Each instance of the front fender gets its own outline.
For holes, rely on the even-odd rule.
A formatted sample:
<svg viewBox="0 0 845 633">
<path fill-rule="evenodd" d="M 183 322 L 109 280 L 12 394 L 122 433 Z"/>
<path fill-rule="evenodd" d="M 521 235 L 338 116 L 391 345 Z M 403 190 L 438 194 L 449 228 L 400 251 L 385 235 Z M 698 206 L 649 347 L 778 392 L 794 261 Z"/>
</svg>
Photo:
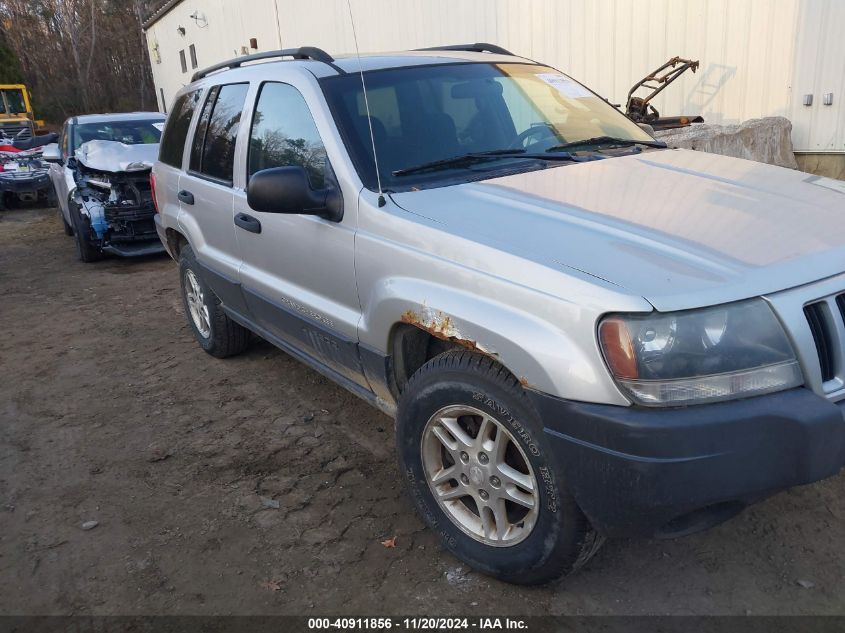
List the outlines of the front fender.
<svg viewBox="0 0 845 633">
<path fill-rule="evenodd" d="M 508 302 L 481 296 L 450 286 L 420 279 L 391 277 L 382 280 L 373 287 L 366 302 L 359 337 L 363 345 L 390 353 L 390 333 L 398 322 L 410 323 L 436 336 L 494 357 L 518 378 L 522 384 L 536 390 L 572 400 L 624 405 L 631 404 L 620 392 L 606 370 L 595 340 L 595 315 L 590 309 L 564 302 L 514 286 L 496 296 L 509 298 Z M 547 313 L 552 318 L 542 318 L 536 315 Z"/>
</svg>

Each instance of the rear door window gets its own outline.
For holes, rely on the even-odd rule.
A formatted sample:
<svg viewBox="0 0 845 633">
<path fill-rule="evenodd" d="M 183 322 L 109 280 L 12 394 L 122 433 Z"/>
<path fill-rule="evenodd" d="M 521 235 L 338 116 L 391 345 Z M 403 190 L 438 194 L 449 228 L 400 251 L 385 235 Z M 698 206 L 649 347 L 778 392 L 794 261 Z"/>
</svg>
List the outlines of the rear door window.
<svg viewBox="0 0 845 633">
<path fill-rule="evenodd" d="M 162 162 L 181 169 L 184 145 L 193 115 L 200 96 L 200 90 L 184 94 L 177 99 L 166 124 L 161 141 L 159 158 Z"/>
<path fill-rule="evenodd" d="M 191 153 L 190 170 L 230 186 L 232 182 L 236 140 L 249 83 L 221 85 L 210 90 L 195 132 Z"/>
<path fill-rule="evenodd" d="M 201 172 L 202 154 L 211 113 L 217 98 L 221 86 L 215 86 L 210 89 L 200 114 L 192 144 L 189 160 L 189 167 L 190 171 Z"/>
</svg>

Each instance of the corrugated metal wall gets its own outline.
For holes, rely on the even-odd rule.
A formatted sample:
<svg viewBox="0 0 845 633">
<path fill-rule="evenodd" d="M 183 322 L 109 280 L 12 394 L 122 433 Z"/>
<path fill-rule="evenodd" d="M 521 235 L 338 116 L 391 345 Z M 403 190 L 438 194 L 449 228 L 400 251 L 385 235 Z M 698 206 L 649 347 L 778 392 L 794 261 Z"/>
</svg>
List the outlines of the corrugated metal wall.
<svg viewBox="0 0 845 633">
<path fill-rule="evenodd" d="M 845 24 L 845 0 L 352 0 L 361 52 L 399 50 L 448 43 L 488 41 L 564 70 L 614 102 L 623 102 L 632 83 L 675 55 L 701 60 L 697 74 L 688 73 L 654 101 L 663 114 L 702 114 L 709 122 L 732 123 L 767 115 L 784 115 L 794 119 L 796 150 L 845 150 L 845 39 L 840 31 Z M 179 68 L 178 49 L 195 40 L 201 67 L 231 56 L 252 37 L 258 38 L 259 50 L 313 44 L 334 53 L 351 52 L 354 48 L 346 0 L 194 0 L 180 5 L 148 31 L 148 39 L 159 44 L 162 64 L 152 64 L 157 85 L 164 86 L 167 99 L 188 79 Z M 197 9 L 207 14 L 208 26 L 201 30 L 188 16 Z M 802 93 L 815 91 L 814 107 L 800 106 Z M 834 92 L 834 106 L 822 106 L 822 92 Z M 185 38 L 175 33 L 178 24 L 187 28 Z"/>
<path fill-rule="evenodd" d="M 798 20 L 793 88 L 794 97 L 788 114 L 794 125 L 793 140 L 796 149 L 814 152 L 845 152 L 845 0 L 802 0 Z M 833 93 L 833 106 L 826 106 L 822 103 L 825 93 Z M 804 94 L 813 94 L 813 105 L 809 107 L 803 105 Z"/>
</svg>

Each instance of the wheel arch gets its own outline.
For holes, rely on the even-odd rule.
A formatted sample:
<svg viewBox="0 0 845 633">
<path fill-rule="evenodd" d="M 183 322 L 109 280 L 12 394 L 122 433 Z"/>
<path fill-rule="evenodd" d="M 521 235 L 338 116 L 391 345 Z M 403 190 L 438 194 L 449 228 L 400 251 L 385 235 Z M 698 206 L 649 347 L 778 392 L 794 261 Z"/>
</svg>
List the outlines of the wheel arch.
<svg viewBox="0 0 845 633">
<path fill-rule="evenodd" d="M 525 387 L 565 398 L 625 405 L 629 404 L 607 374 L 596 343 L 594 329 L 595 317 L 585 309 L 568 304 L 569 318 L 576 310 L 572 332 L 567 331 L 563 313 L 557 323 L 521 308 L 518 296 L 508 303 L 469 293 L 461 289 L 410 279 L 393 278 L 372 293 L 366 303 L 359 333 L 361 343 L 371 348 L 383 350 L 390 359 L 393 396 L 400 390 L 410 371 L 418 368 L 432 356 L 431 345 L 441 350 L 463 348 L 486 354 L 506 369 Z"/>
<path fill-rule="evenodd" d="M 182 248 L 187 244 L 189 245 L 190 243 L 186 236 L 176 229 L 169 227 L 165 229 L 166 243 L 167 248 L 174 260 L 178 262 Z"/>
</svg>

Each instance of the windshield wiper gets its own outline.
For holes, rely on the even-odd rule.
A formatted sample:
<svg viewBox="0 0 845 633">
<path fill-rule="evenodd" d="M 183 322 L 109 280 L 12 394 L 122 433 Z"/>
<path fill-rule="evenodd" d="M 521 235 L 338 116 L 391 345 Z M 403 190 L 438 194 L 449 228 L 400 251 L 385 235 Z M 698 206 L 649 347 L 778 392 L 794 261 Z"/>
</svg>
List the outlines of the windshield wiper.
<svg viewBox="0 0 845 633">
<path fill-rule="evenodd" d="M 445 169 L 494 160 L 501 158 L 518 158 L 548 160 L 568 160 L 579 161 L 579 159 L 567 153 L 552 155 L 533 153 L 528 153 L 523 149 L 498 149 L 480 152 L 473 152 L 445 159 L 433 161 L 419 165 L 401 169 L 391 172 L 395 176 L 402 176 L 421 172 Z"/>
<path fill-rule="evenodd" d="M 625 139 L 608 136 L 601 136 L 557 145 L 551 147 L 546 150 L 548 152 L 556 152 L 578 147 L 599 146 L 626 146 L 641 145 L 658 148 L 667 148 L 666 144 L 659 141 L 641 141 L 629 139 Z"/>
</svg>

